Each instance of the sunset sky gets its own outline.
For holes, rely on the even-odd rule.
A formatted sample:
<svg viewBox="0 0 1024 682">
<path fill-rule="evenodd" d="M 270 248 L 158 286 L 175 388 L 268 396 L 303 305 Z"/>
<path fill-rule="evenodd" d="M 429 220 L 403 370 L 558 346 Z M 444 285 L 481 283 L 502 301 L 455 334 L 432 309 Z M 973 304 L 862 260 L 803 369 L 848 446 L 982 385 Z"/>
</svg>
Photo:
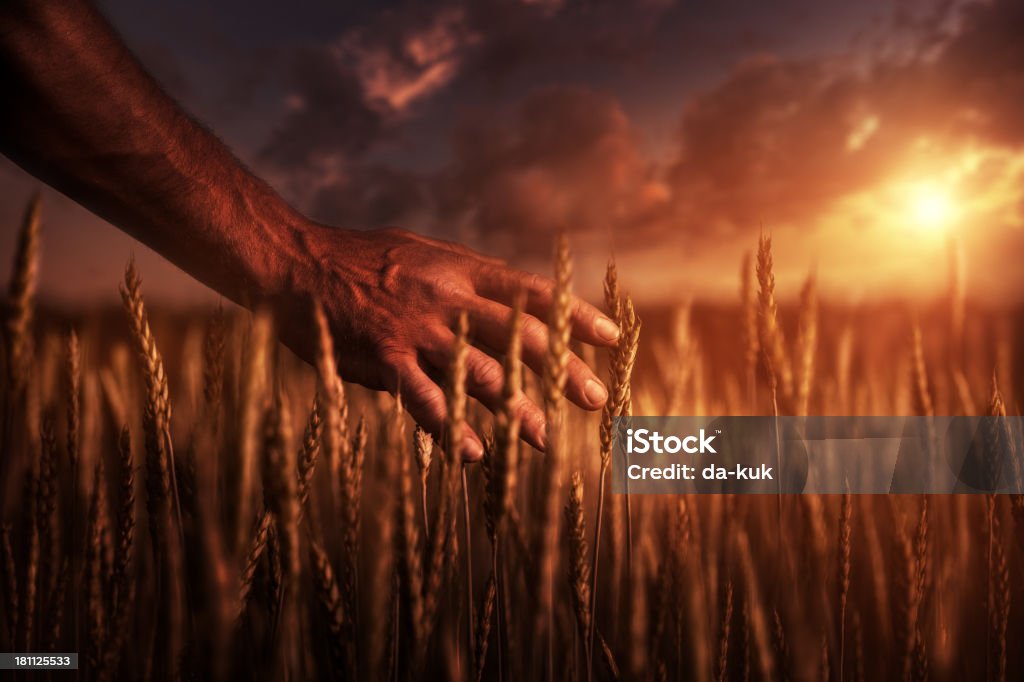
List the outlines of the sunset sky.
<svg viewBox="0 0 1024 682">
<path fill-rule="evenodd" d="M 242 160 L 314 219 L 354 227 L 397 225 L 462 242 L 545 272 L 553 234 L 567 228 L 578 256 L 579 289 L 593 295 L 607 256 L 614 250 L 631 290 L 641 299 L 736 296 L 739 261 L 762 228 L 774 236 L 781 293 L 793 293 L 808 270 L 817 271 L 825 295 L 847 300 L 939 294 L 944 288 L 949 240 L 964 249 L 969 294 L 992 305 L 1024 299 L 1024 14 L 1021 0 L 978 2 L 730 0 L 720 2 L 505 0 L 498 2 L 183 1 L 168 3 L 104 0 L 100 6 L 146 66 L 181 104 L 228 143 Z M 115 300 L 119 273 L 131 253 L 139 260 L 149 294 L 185 302 L 214 296 L 147 250 L 53 191 L 46 190 L 41 293 L 60 302 Z M 4 159 L 0 163 L 0 275 L 6 276 L 20 210 L 36 182 Z"/>
</svg>

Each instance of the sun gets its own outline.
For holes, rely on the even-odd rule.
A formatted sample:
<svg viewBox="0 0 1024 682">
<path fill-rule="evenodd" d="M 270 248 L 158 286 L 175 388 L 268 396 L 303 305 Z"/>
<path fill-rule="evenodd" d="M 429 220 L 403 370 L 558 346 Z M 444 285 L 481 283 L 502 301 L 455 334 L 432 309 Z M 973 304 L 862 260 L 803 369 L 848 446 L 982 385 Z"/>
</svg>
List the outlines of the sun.
<svg viewBox="0 0 1024 682">
<path fill-rule="evenodd" d="M 941 230 L 947 227 L 954 218 L 955 208 L 954 203 L 949 193 L 945 189 L 938 185 L 930 183 L 919 183 L 911 188 L 908 198 L 908 212 L 913 223 L 922 230 Z"/>
</svg>

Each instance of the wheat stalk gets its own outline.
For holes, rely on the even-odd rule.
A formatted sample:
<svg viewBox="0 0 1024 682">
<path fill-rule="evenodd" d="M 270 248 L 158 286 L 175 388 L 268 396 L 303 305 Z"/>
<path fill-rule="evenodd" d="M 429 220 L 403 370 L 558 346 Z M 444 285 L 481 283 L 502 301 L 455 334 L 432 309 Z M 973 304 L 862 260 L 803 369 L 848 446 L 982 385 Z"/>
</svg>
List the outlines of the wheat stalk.
<svg viewBox="0 0 1024 682">
<path fill-rule="evenodd" d="M 359 585 L 358 562 L 360 526 L 361 525 L 360 508 L 362 493 L 362 480 L 366 443 L 365 423 L 360 419 L 353 441 L 342 449 L 344 459 L 340 467 L 342 502 L 342 538 L 344 550 L 341 577 L 346 608 L 347 612 L 351 614 L 353 630 L 358 631 L 359 595 Z M 343 424 L 347 423 L 347 406 L 343 408 L 338 420 Z M 347 438 L 347 429 L 343 429 L 342 436 Z M 342 396 L 342 406 L 348 405 Z"/>
<path fill-rule="evenodd" d="M 818 308 L 815 276 L 809 275 L 800 292 L 800 308 L 797 344 L 797 356 L 799 360 L 799 382 L 797 388 L 797 416 L 804 416 L 808 414 L 809 401 L 813 382 L 815 368 L 814 364 L 817 342 L 818 318 Z"/>
<path fill-rule="evenodd" d="M 596 626 L 596 606 L 599 559 L 608 471 L 610 467 L 614 438 L 614 418 L 631 415 L 631 377 L 637 353 L 640 327 L 631 299 L 627 296 L 624 303 L 619 296 L 617 270 L 613 261 L 609 261 L 604 284 L 606 306 L 620 330 L 619 339 L 610 353 L 610 387 L 608 400 L 602 409 L 600 432 L 601 457 L 594 548 L 591 570 L 592 585 L 590 610 L 595 616 L 591 622 L 587 640 L 593 652 L 594 630 Z M 632 545 L 631 502 L 627 484 L 625 494 L 627 513 L 627 565 L 631 565 Z"/>
<path fill-rule="evenodd" d="M 571 478 L 569 500 L 565 510 L 569 542 L 568 579 L 573 601 L 578 630 L 584 641 L 584 652 L 587 670 L 587 680 L 592 679 L 592 661 L 589 638 L 592 616 L 591 608 L 589 572 L 587 561 L 587 551 L 583 496 L 583 478 L 581 472 L 574 471 Z"/>
<path fill-rule="evenodd" d="M 395 430 L 398 450 L 395 454 L 399 463 L 399 493 L 397 505 L 396 543 L 399 562 L 400 612 L 406 614 L 413 640 L 412 649 L 417 651 L 428 634 L 423 630 L 424 622 L 423 585 L 424 581 L 422 559 L 419 546 L 419 524 L 416 518 L 416 507 L 413 500 L 413 483 L 410 463 L 406 454 L 404 442 L 404 424 L 401 397 L 396 399 Z M 414 437 L 417 448 L 421 447 L 421 432 L 418 428 Z"/>
<path fill-rule="evenodd" d="M 915 322 L 912 333 L 912 363 L 915 413 L 921 416 L 932 417 L 936 414 L 929 384 L 928 371 L 924 355 L 921 331 L 919 325 Z"/>
<path fill-rule="evenodd" d="M 265 506 L 275 519 L 276 537 L 280 547 L 281 582 L 280 587 L 278 623 L 277 630 L 284 635 L 278 642 L 280 655 L 287 656 L 293 643 L 296 613 L 296 599 L 301 566 L 299 527 L 300 508 L 295 453 L 291 444 L 291 429 L 287 404 L 284 394 L 279 389 L 265 413 L 263 426 L 264 442 L 261 471 Z M 282 659 L 286 671 L 289 663 Z"/>
<path fill-rule="evenodd" d="M 270 529 L 273 524 L 273 516 L 265 509 L 261 509 L 255 521 L 246 553 L 240 580 L 239 596 L 236 619 L 240 619 L 244 614 L 248 605 L 257 568 L 266 548 Z"/>
<path fill-rule="evenodd" d="M 30 343 L 30 330 L 33 314 L 38 267 L 41 199 L 37 192 L 31 198 L 24 213 L 15 248 L 15 258 L 8 289 L 8 308 L 5 324 L 8 380 L 16 392 L 26 379 L 25 371 L 27 367 Z"/>
<path fill-rule="evenodd" d="M 128 315 L 132 333 L 142 365 L 146 389 L 146 396 L 143 419 L 147 457 L 147 504 L 149 508 L 151 532 L 155 540 L 154 551 L 158 553 L 166 549 L 171 519 L 172 478 L 174 467 L 167 451 L 168 440 L 166 436 L 171 412 L 168 384 L 163 362 L 150 327 L 141 289 L 141 279 L 132 260 L 128 262 L 121 290 L 121 296 Z"/>
<path fill-rule="evenodd" d="M 752 410 L 755 405 L 757 364 L 760 351 L 758 305 L 758 298 L 754 285 L 754 270 L 753 257 L 750 252 L 746 252 L 743 257 L 741 267 L 741 304 L 744 359 L 746 371 L 747 393 L 748 404 Z"/>
<path fill-rule="evenodd" d="M 839 597 L 839 644 L 840 648 L 839 665 L 839 678 L 840 682 L 844 679 L 845 653 L 846 613 L 849 595 L 851 564 L 851 536 L 852 496 L 847 491 L 842 498 L 839 526 L 839 555 L 838 575 Z"/>
<path fill-rule="evenodd" d="M 793 382 L 792 371 L 785 349 L 785 343 L 782 331 L 777 318 L 777 306 L 775 298 L 775 279 L 773 262 L 771 237 L 762 233 L 759 238 L 756 272 L 759 285 L 758 302 L 758 339 L 762 351 L 761 355 L 769 381 L 769 387 L 772 394 L 774 414 L 779 414 L 779 400 L 788 402 L 793 392 Z"/>
<path fill-rule="evenodd" d="M 446 449 L 440 487 L 437 513 L 430 538 L 424 595 L 423 617 L 420 628 L 420 632 L 428 632 L 432 629 L 439 604 L 441 583 L 443 579 L 446 553 L 453 553 L 455 511 L 454 500 L 461 472 L 460 455 L 466 411 L 466 387 L 468 344 L 468 318 L 463 312 L 458 318 L 448 382 L 445 390 L 447 413 L 445 436 Z M 427 641 L 419 642 L 417 661 L 423 661 Z"/>
<path fill-rule="evenodd" d="M 751 629 L 754 636 L 754 642 L 757 649 L 759 666 L 762 679 L 772 679 L 775 666 L 767 621 L 765 615 L 765 608 L 761 599 L 759 583 L 748 536 L 745 530 L 739 529 L 736 538 L 736 547 L 743 578 L 745 583 Z"/>
<path fill-rule="evenodd" d="M 497 597 L 497 589 L 496 576 L 493 569 L 489 575 L 485 588 L 485 596 L 477 625 L 475 636 L 475 654 L 476 666 L 474 679 L 478 682 L 483 682 L 485 666 L 489 643 L 492 617 Z"/>
<path fill-rule="evenodd" d="M 343 610 L 343 602 L 338 584 L 326 553 L 314 540 L 310 539 L 309 544 L 310 564 L 312 568 L 317 599 L 320 604 L 326 619 L 330 636 L 328 640 L 334 679 L 344 679 L 347 668 L 345 663 L 346 657 L 344 644 L 346 637 L 344 625 L 346 621 Z"/>
<path fill-rule="evenodd" d="M 101 458 L 95 464 L 88 516 L 86 551 L 86 570 L 87 630 L 90 646 L 88 654 L 89 666 L 100 679 L 105 675 L 104 668 L 106 649 L 105 607 L 103 593 L 103 573 L 101 564 L 102 540 L 104 517 L 103 507 L 105 502 L 103 476 L 103 463 Z"/>
<path fill-rule="evenodd" d="M 117 520 L 118 526 L 118 536 L 112 584 L 115 591 L 114 610 L 110 620 L 110 625 L 107 635 L 111 642 L 109 649 L 112 660 L 112 666 L 115 668 L 128 632 L 126 625 L 131 603 L 134 599 L 135 583 L 130 573 L 134 555 L 134 538 L 136 521 L 135 512 L 135 496 L 134 463 L 131 448 L 129 427 L 125 424 L 122 428 L 118 443 L 120 473 L 119 484 L 120 490 Z"/>
<path fill-rule="evenodd" d="M 261 311 L 252 318 L 243 353 L 241 387 L 241 408 L 239 418 L 238 470 L 233 479 L 232 491 L 236 508 L 234 517 L 236 522 L 234 545 L 236 549 L 244 546 L 249 530 L 248 525 L 253 504 L 251 490 L 254 476 L 259 466 L 261 442 L 261 428 L 264 412 L 268 370 L 268 351 L 271 334 L 271 319 Z"/>
<path fill-rule="evenodd" d="M 226 324 L 223 308 L 218 306 L 217 311 L 205 329 L 203 352 L 203 399 L 207 412 L 206 416 L 209 421 L 213 435 L 219 434 L 220 424 L 220 414 L 223 396 L 226 346 Z"/>
<path fill-rule="evenodd" d="M 1000 536 L 1000 524 L 998 515 L 993 514 L 993 534 L 997 539 L 993 544 L 993 559 L 991 567 L 990 579 L 992 600 L 989 607 L 989 626 L 993 632 L 993 639 L 995 646 L 995 672 L 994 679 L 1000 682 L 1005 682 L 1007 675 L 1007 634 L 1011 601 L 1011 589 L 1008 565 Z"/>
<path fill-rule="evenodd" d="M 29 535 L 22 596 L 23 610 L 18 624 L 22 634 L 21 643 L 22 651 L 32 651 L 34 627 L 36 623 L 40 545 L 39 530 L 34 510 L 38 493 L 38 479 L 30 468 L 26 473 L 25 484 L 25 507 L 26 525 Z"/>
<path fill-rule="evenodd" d="M 416 461 L 419 473 L 422 519 L 424 538 L 429 541 L 429 525 L 427 485 L 432 458 L 433 438 L 428 432 L 417 426 L 415 430 L 414 445 Z"/>
<path fill-rule="evenodd" d="M 300 513 L 304 510 L 309 502 L 311 487 L 316 464 L 321 448 L 321 440 L 323 423 L 319 392 L 314 397 L 312 405 L 303 433 L 303 437 L 297 457 L 297 476 Z"/>
<path fill-rule="evenodd" d="M 927 593 L 929 532 L 929 502 L 927 496 L 921 496 L 921 504 L 914 539 L 914 562 L 916 570 L 916 580 L 914 590 L 917 597 L 917 629 L 915 647 L 915 664 L 919 673 L 923 676 L 918 679 L 927 679 L 926 667 L 927 663 L 924 641 L 921 635 L 921 606 Z"/>
<path fill-rule="evenodd" d="M 772 609 L 773 619 L 773 644 L 776 661 L 776 668 L 778 679 L 784 682 L 789 682 L 789 669 L 787 664 L 790 658 L 789 651 L 789 647 L 786 636 L 786 631 L 778 609 Z"/>
<path fill-rule="evenodd" d="M 81 371 L 81 356 L 77 332 L 72 328 L 68 335 L 66 347 L 67 406 L 66 416 L 67 420 L 66 447 L 73 474 L 72 479 L 73 486 L 77 491 L 77 480 L 74 475 L 78 468 L 79 450 Z"/>
<path fill-rule="evenodd" d="M 334 343 L 326 315 L 321 305 L 318 301 L 314 310 L 318 341 L 317 352 L 317 370 L 323 402 L 324 435 L 323 439 L 324 453 L 329 471 L 334 514 L 337 519 L 347 512 L 343 504 L 342 480 L 344 467 L 349 458 L 349 446 L 347 432 L 347 403 L 343 384 L 337 370 Z"/>
<path fill-rule="evenodd" d="M 6 624 L 9 635 L 9 642 L 14 646 L 18 632 L 19 595 L 17 570 L 11 540 L 11 525 L 5 522 L 0 528 L 0 553 L 2 557 L 0 567 L 2 567 L 6 601 L 6 606 L 4 611 Z"/>
<path fill-rule="evenodd" d="M 733 610 L 733 584 L 731 578 L 726 584 L 726 588 L 725 603 L 721 619 L 718 652 L 718 671 L 717 682 L 725 682 L 728 678 L 729 641 L 731 622 Z"/>
<path fill-rule="evenodd" d="M 49 625 L 47 634 L 43 641 L 43 647 L 47 650 L 56 650 L 61 636 L 63 619 L 70 574 L 69 561 L 65 558 L 62 562 L 54 593 L 52 596 L 48 615 Z"/>
<path fill-rule="evenodd" d="M 40 583 L 43 587 L 40 594 L 43 603 L 52 599 L 56 591 L 60 564 L 60 530 L 57 503 L 58 489 L 57 448 L 52 418 L 47 412 L 40 427 L 40 440 L 41 450 L 39 462 L 38 490 L 36 498 L 36 524 L 39 530 L 40 542 Z"/>
<path fill-rule="evenodd" d="M 568 375 L 572 264 L 567 236 L 563 233 L 558 236 L 555 259 L 555 282 L 549 323 L 548 346 L 543 378 L 543 393 L 546 424 L 546 451 L 543 463 L 540 497 L 542 506 L 537 535 L 537 554 L 539 558 L 537 616 L 537 634 L 546 634 L 549 675 L 552 671 L 554 640 L 554 578 L 559 529 L 560 488 L 563 463 L 566 457 L 566 411 L 564 401 L 564 393 Z"/>
</svg>

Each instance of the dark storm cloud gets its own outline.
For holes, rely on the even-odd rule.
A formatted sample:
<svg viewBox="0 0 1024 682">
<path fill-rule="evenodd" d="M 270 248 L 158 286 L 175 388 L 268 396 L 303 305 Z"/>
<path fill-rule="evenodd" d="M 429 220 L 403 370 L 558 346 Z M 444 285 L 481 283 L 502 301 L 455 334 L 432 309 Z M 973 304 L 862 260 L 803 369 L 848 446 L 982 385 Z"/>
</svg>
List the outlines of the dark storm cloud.
<svg viewBox="0 0 1024 682">
<path fill-rule="evenodd" d="M 970 109 L 969 125 L 972 131 L 987 135 L 994 141 L 1017 146 L 1024 144 L 1024 37 L 1024 3 L 1013 0 L 1001 0 L 993 3 L 979 4 L 967 7 L 963 15 L 962 28 L 945 48 L 936 68 L 946 76 L 957 97 Z"/>
<path fill-rule="evenodd" d="M 331 50 L 310 49 L 300 51 L 292 57 L 288 111 L 260 154 L 264 160 L 281 169 L 295 171 L 317 168 L 338 155 L 359 156 L 374 143 L 382 131 L 383 123 L 381 115 L 366 103 L 362 86 L 353 72 L 345 67 Z"/>
<path fill-rule="evenodd" d="M 316 193 L 311 202 L 309 213 L 312 218 L 328 223 L 364 227 L 379 227 L 395 225 L 407 225 L 420 219 L 429 208 L 432 201 L 427 179 L 416 173 L 377 164 L 352 165 L 344 177 L 324 185 Z"/>
<path fill-rule="evenodd" d="M 668 170 L 667 181 L 679 196 L 677 210 L 696 229 L 713 227 L 709 220 L 733 226 L 756 226 L 767 217 L 774 221 L 801 219 L 820 209 L 821 205 L 874 180 L 888 152 L 869 138 L 857 149 L 849 142 L 863 120 L 878 117 L 865 80 L 847 74 L 826 60 L 787 61 L 763 56 L 743 63 L 724 83 L 693 98 L 686 107 L 681 122 L 678 159 Z"/>
<path fill-rule="evenodd" d="M 119 0 L 105 0 L 144 62 L 188 110 L 218 133 L 259 173 L 315 219 L 356 227 L 395 224 L 473 243 L 503 256 L 547 256 L 553 231 L 568 229 L 577 245 L 624 252 L 637 245 L 725 248 L 749 240 L 759 226 L 814 230 L 828 210 L 916 162 L 925 175 L 972 145 L 1014 152 L 1024 145 L 1024 3 L 898 0 L 896 12 L 873 23 L 874 1 L 829 4 L 827 11 L 806 1 L 706 3 L 521 0 L 360 3 L 341 6 L 313 2 L 290 8 L 256 4 L 237 25 L 235 4 L 178 3 L 155 10 Z M 1007 184 L 1009 162 L 984 157 L 969 188 Z"/>
<path fill-rule="evenodd" d="M 674 6 L 673 0 L 650 0 L 627 3 L 607 1 L 540 1 L 533 2 L 465 3 L 471 23 L 486 39 L 480 46 L 471 68 L 486 78 L 500 78 L 532 64 L 564 64 L 568 62 L 603 60 L 618 61 L 634 59 L 649 48 L 647 40 L 661 18 Z"/>
<path fill-rule="evenodd" d="M 481 109 L 465 117 L 452 133 L 452 160 L 439 172 L 418 174 L 375 165 L 352 165 L 348 173 L 322 188 L 311 209 L 316 217 L 329 222 L 374 226 L 395 223 L 415 226 L 438 234 L 472 240 L 495 251 L 513 255 L 535 255 L 548 250 L 548 236 L 556 230 L 631 226 L 645 220 L 645 212 L 655 211 L 663 198 L 651 175 L 652 167 L 637 150 L 635 134 L 617 101 L 609 95 L 584 88 L 552 87 L 531 94 L 512 116 Z"/>
<path fill-rule="evenodd" d="M 357 161 L 389 132 L 396 130 L 417 104 L 461 78 L 493 81 L 528 66 L 598 58 L 621 60 L 643 49 L 643 38 L 671 3 L 657 0 L 636 3 L 535 1 L 529 2 L 501 0 L 490 3 L 458 1 L 429 4 L 407 3 L 380 11 L 364 24 L 343 31 L 335 41 L 319 47 L 305 48 L 291 59 L 293 65 L 284 84 L 290 109 L 262 150 L 261 158 L 277 169 L 292 172 L 320 168 L 324 159 Z"/>
<path fill-rule="evenodd" d="M 930 38 L 910 52 L 862 57 L 784 58 L 766 55 L 745 59 L 721 82 L 693 95 L 685 105 L 669 163 L 656 164 L 641 151 L 639 135 L 616 96 L 593 88 L 562 86 L 537 89 L 512 110 L 480 108 L 466 112 L 451 134 L 450 160 L 438 172 L 417 174 L 357 164 L 322 190 L 315 206 L 319 214 L 339 220 L 364 220 L 370 224 L 403 221 L 416 227 L 477 242 L 509 255 L 532 255 L 548 250 L 548 234 L 561 229 L 642 239 L 685 234 L 689 238 L 749 235 L 763 224 L 797 224 L 810 228 L 829 205 L 870 187 L 919 155 L 922 142 L 940 153 L 972 137 L 993 143 L 1017 144 L 1023 141 L 1024 50 L 1010 26 L 1024 26 L 1020 7 L 1007 1 L 969 7 L 951 36 L 937 29 L 938 15 L 914 29 Z"/>
<path fill-rule="evenodd" d="M 636 134 L 616 99 L 605 93 L 577 87 L 551 87 L 531 94 L 513 117 L 496 117 L 484 111 L 460 125 L 453 134 L 453 162 L 434 180 L 440 226 L 474 225 L 481 241 L 509 254 L 530 254 L 548 250 L 548 235 L 559 230 L 609 229 L 617 225 L 635 225 L 644 219 L 644 213 L 655 208 L 661 198 L 650 177 L 651 167 L 638 152 Z"/>
<path fill-rule="evenodd" d="M 925 143 L 939 153 L 973 139 L 983 143 L 1020 146 L 1024 137 L 1024 43 L 1018 39 L 1024 29 L 1024 5 L 1009 0 L 967 7 L 956 34 L 936 44 L 918 45 L 918 53 L 907 58 L 877 61 L 867 66 L 850 60 L 826 59 L 785 60 L 771 57 L 752 58 L 743 63 L 721 84 L 690 99 L 681 119 L 678 160 L 668 169 L 667 180 L 677 198 L 677 217 L 696 230 L 716 222 L 730 228 L 754 229 L 763 221 L 810 221 L 829 203 L 872 185 L 912 157 Z"/>
</svg>

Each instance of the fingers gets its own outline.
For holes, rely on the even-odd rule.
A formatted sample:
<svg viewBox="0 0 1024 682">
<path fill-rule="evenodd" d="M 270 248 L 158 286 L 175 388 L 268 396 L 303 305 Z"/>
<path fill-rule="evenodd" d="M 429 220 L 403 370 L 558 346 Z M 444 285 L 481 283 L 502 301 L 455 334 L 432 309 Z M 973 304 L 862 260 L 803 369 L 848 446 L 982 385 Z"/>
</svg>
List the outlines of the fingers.
<svg viewBox="0 0 1024 682">
<path fill-rule="evenodd" d="M 443 443 L 447 413 L 445 394 L 421 369 L 412 355 L 392 361 L 396 374 L 391 391 L 400 394 L 408 412 L 421 427 L 432 434 L 438 443 Z M 477 461 L 482 458 L 483 450 L 482 441 L 469 425 L 464 424 L 461 448 L 461 455 L 464 461 Z"/>
<path fill-rule="evenodd" d="M 477 294 L 510 306 L 518 292 L 527 292 L 526 311 L 542 320 L 549 319 L 553 298 L 554 283 L 547 278 L 505 267 L 486 265 L 479 270 L 475 278 Z M 593 306 L 573 295 L 571 306 L 572 333 L 575 338 L 593 345 L 612 346 L 619 335 L 619 330 L 615 323 Z"/>
<path fill-rule="evenodd" d="M 466 360 L 466 392 L 494 413 L 501 408 L 503 400 L 504 371 L 501 364 L 478 349 L 469 347 Z M 520 420 L 520 436 L 538 450 L 545 450 L 545 419 L 542 410 L 521 391 L 516 398 L 513 410 Z M 441 345 L 437 350 L 430 350 L 423 352 L 428 362 L 440 369 L 450 363 L 450 353 L 444 349 L 452 347 L 450 343 Z"/>
<path fill-rule="evenodd" d="M 500 351 L 507 347 L 512 310 L 506 306 L 484 298 L 478 298 L 470 305 L 469 318 L 475 338 L 493 349 Z M 603 406 L 607 398 L 607 390 L 591 369 L 574 353 L 570 353 L 567 369 L 566 395 L 572 402 L 585 409 L 594 410 Z M 522 355 L 524 363 L 539 375 L 543 375 L 548 349 L 548 327 L 532 315 L 523 315 L 521 331 Z"/>
</svg>

